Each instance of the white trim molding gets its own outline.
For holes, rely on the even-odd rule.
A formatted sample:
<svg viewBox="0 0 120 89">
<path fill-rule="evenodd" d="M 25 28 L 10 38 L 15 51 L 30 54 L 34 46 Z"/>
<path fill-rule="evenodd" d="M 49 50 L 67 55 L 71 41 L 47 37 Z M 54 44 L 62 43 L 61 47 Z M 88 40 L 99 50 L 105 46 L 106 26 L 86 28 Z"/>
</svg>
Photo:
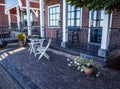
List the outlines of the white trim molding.
<svg viewBox="0 0 120 89">
<path fill-rule="evenodd" d="M 5 6 L 5 4 L 1 3 L 0 2 L 0 6 Z"/>
<path fill-rule="evenodd" d="M 83 13 L 83 8 L 80 8 L 80 16 L 81 14 L 80 19 L 80 27 L 82 27 L 82 23 L 83 17 L 82 19 Z"/>
</svg>

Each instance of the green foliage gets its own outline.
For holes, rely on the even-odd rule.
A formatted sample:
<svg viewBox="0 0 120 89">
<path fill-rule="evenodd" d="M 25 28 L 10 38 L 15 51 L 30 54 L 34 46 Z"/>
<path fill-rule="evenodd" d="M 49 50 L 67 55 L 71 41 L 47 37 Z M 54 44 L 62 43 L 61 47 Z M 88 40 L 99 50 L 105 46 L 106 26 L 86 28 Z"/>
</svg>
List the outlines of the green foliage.
<svg viewBox="0 0 120 89">
<path fill-rule="evenodd" d="M 100 69 L 99 71 L 100 67 L 100 66 L 94 63 L 94 61 L 90 59 L 82 58 L 78 56 L 76 58 L 72 60 L 68 58 L 67 61 L 69 61 L 68 67 L 69 66 L 74 66 L 78 69 L 76 70 L 80 70 L 82 72 L 87 69 L 91 68 L 94 69 L 94 73 L 96 76 L 97 78 L 100 74 Z"/>
<path fill-rule="evenodd" d="M 71 61 L 69 64 L 69 66 L 76 66 L 78 70 L 80 69 L 82 71 L 94 65 L 94 61 L 93 60 L 89 60 L 84 58 L 80 58 L 78 55 L 74 60 L 75 61 Z"/>
<path fill-rule="evenodd" d="M 108 13 L 112 13 L 111 12 L 116 10 L 116 11 L 120 10 L 120 0 L 65 0 L 68 2 L 72 5 L 75 5 L 77 7 L 81 7 L 79 8 L 86 7 L 90 10 L 92 9 L 95 10 L 105 9 Z"/>
<path fill-rule="evenodd" d="M 39 35 L 31 35 L 30 38 L 40 38 L 38 39 L 43 38 Z"/>
<path fill-rule="evenodd" d="M 26 35 L 24 33 L 20 33 L 21 34 L 18 34 L 17 38 L 19 39 L 17 40 L 25 41 L 26 39 Z"/>
</svg>

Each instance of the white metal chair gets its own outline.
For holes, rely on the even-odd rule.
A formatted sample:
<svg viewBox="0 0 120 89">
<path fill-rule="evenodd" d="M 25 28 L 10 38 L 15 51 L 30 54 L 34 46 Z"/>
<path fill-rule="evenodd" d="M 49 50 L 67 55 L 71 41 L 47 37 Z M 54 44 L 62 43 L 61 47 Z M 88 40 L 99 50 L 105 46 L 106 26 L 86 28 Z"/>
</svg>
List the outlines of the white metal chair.
<svg viewBox="0 0 120 89">
<path fill-rule="evenodd" d="M 35 54 L 34 52 L 35 56 L 35 58 L 37 54 L 41 54 L 40 55 L 38 59 L 39 60 L 43 57 L 41 56 L 47 57 L 45 58 L 49 59 L 49 57 L 47 53 L 46 52 L 50 45 L 51 41 L 51 39 L 49 39 L 47 46 L 43 47 L 45 46 L 39 47 L 37 48 Z"/>
<path fill-rule="evenodd" d="M 42 45 L 44 41 L 44 39 L 31 39 L 29 45 L 29 50 L 31 55 L 32 52 L 35 53 L 35 51 L 38 47 L 42 47 Z"/>
</svg>

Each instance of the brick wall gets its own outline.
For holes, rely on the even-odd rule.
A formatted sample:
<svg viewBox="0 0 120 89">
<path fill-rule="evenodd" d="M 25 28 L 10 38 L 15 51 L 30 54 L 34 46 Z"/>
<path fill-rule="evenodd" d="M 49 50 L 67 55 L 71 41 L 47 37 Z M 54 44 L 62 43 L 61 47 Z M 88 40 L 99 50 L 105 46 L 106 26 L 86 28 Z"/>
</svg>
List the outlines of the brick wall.
<svg viewBox="0 0 120 89">
<path fill-rule="evenodd" d="M 118 12 L 113 12 L 112 21 L 112 28 L 120 28 L 120 11 Z"/>
<path fill-rule="evenodd" d="M 5 1 L 6 0 L 0 0 L 0 3 L 3 3 L 4 5 Z"/>
<path fill-rule="evenodd" d="M 87 27 L 85 26 L 89 26 L 89 10 L 87 8 L 83 8 L 82 11 L 82 26 Z"/>
<path fill-rule="evenodd" d="M 1 26 L 5 25 L 3 26 L 8 25 L 8 17 L 9 16 L 5 15 L 5 9 L 4 11 L 5 7 L 0 5 L 0 26 Z"/>
<path fill-rule="evenodd" d="M 11 23 L 17 23 L 17 16 L 15 14 L 11 14 Z"/>
</svg>

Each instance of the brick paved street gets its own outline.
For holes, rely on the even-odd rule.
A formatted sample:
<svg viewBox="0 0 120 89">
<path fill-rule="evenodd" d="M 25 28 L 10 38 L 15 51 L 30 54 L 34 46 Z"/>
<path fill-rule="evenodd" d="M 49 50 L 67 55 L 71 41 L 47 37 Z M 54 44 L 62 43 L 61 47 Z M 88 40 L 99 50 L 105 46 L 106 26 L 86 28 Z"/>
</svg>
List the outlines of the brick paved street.
<svg viewBox="0 0 120 89">
<path fill-rule="evenodd" d="M 98 77 L 88 76 L 81 72 L 76 70 L 76 68 L 72 67 L 68 67 L 67 57 L 73 57 L 74 59 L 74 56 L 71 56 L 58 51 L 51 50 L 47 53 L 50 55 L 50 59 L 49 60 L 43 57 L 41 60 L 37 60 L 38 57 L 34 57 L 34 54 L 30 55 L 27 48 L 17 48 L 15 49 L 13 48 L 9 50 L 1 50 L 1 54 L 0 59 L 1 57 L 1 63 L 4 64 L 11 63 L 21 71 L 21 73 L 22 73 L 28 77 L 28 79 L 32 80 L 39 88 L 44 89 L 120 89 L 120 72 L 116 71 L 110 69 L 102 68 L 102 72 L 100 76 Z M 37 89 L 35 88 L 33 87 L 33 89 Z M 17 89 L 16 87 L 15 89 Z M 56 53 L 58 54 L 55 54 Z M 4 58 L 6 59 L 3 59 Z M 11 69 L 12 71 L 12 68 Z"/>
</svg>

